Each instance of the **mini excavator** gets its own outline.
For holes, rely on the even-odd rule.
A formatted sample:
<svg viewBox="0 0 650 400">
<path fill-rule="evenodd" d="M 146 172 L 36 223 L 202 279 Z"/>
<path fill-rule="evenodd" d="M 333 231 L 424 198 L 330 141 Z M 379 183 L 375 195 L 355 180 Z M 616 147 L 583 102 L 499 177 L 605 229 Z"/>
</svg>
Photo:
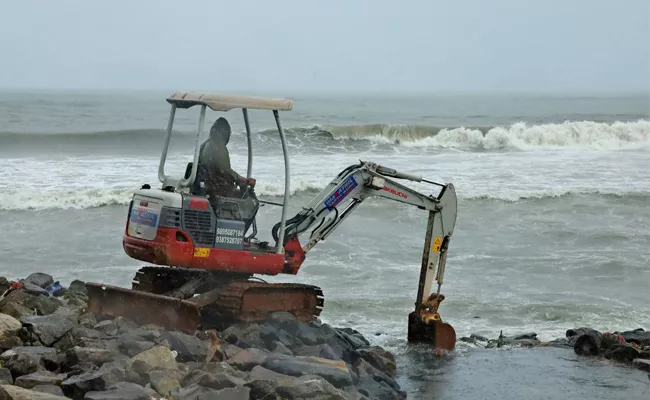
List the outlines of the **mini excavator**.
<svg viewBox="0 0 650 400">
<path fill-rule="evenodd" d="M 294 217 L 286 218 L 290 196 L 289 159 L 286 140 L 278 112 L 293 109 L 293 100 L 195 92 L 176 92 L 166 99 L 171 107 L 158 173 L 161 188 L 153 188 L 147 184 L 135 191 L 129 205 L 122 246 L 127 255 L 148 264 L 137 271 L 130 289 L 90 282 L 86 284 L 89 296 L 89 311 L 128 318 L 140 324 L 152 323 L 168 328 L 192 333 L 199 329 L 208 329 L 239 321 L 262 321 L 273 311 L 290 311 L 299 321 L 312 321 L 320 315 L 324 302 L 322 290 L 317 286 L 294 283 L 267 283 L 255 275 L 297 274 L 308 253 L 317 243 L 326 239 L 365 199 L 374 196 L 411 205 L 429 212 L 415 308 L 408 316 L 408 341 L 433 344 L 437 350 L 453 350 L 456 340 L 454 328 L 440 319 L 438 308 L 444 297 L 440 292 L 445 270 L 447 251 L 457 218 L 457 199 L 454 186 L 431 181 L 370 162 L 361 161 L 344 169 Z M 248 110 L 268 110 L 273 112 L 283 151 L 285 172 L 283 203 L 269 203 L 282 207 L 281 220 L 271 229 L 274 245 L 257 239 L 256 215 L 261 203 L 250 184 L 240 188 L 241 196 L 230 197 L 210 196 L 199 170 L 199 152 L 207 107 L 218 113 L 241 108 L 246 129 L 248 148 L 247 178 L 251 177 L 253 153 Z M 201 106 L 193 161 L 188 163 L 183 178 L 165 175 L 165 166 L 176 110 Z M 440 189 L 437 195 L 424 195 L 396 181 L 424 182 Z M 298 237 L 309 230 L 308 236 L 303 246 Z M 434 277 L 437 283 L 437 290 L 431 293 Z"/>
</svg>

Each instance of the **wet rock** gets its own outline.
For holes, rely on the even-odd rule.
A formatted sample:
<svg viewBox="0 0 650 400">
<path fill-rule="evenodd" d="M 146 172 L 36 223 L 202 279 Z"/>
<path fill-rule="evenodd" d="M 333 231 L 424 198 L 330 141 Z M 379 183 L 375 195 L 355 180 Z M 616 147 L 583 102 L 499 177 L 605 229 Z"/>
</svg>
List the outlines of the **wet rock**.
<svg viewBox="0 0 650 400">
<path fill-rule="evenodd" d="M 574 350 L 576 354 L 581 355 L 589 355 L 594 356 L 600 354 L 601 346 L 602 334 L 599 332 L 591 330 L 578 336 L 574 344 Z"/>
<path fill-rule="evenodd" d="M 144 351 L 148 350 L 152 348 L 156 345 L 154 342 L 148 341 L 137 340 L 131 336 L 120 336 L 117 340 L 119 350 L 124 354 L 130 357 L 132 357 Z"/>
<path fill-rule="evenodd" d="M 22 324 L 15 318 L 7 314 L 0 313 L 0 341 L 5 340 L 10 337 L 16 335 L 21 328 L 22 328 Z"/>
<path fill-rule="evenodd" d="M 145 389 L 141 386 L 133 383 L 123 382 L 115 383 L 105 391 L 91 391 L 86 393 L 84 400 L 149 400 L 149 395 Z"/>
<path fill-rule="evenodd" d="M 172 392 L 170 397 L 175 400 L 198 400 L 219 399 L 216 397 L 217 391 L 213 389 L 204 387 L 197 384 L 192 384 L 185 387 L 176 390 Z"/>
<path fill-rule="evenodd" d="M 29 389 L 30 389 L 38 385 L 60 385 L 63 380 L 67 378 L 66 374 L 59 374 L 48 371 L 37 371 L 29 374 L 17 377 L 15 381 L 14 385 Z"/>
<path fill-rule="evenodd" d="M 28 316 L 22 317 L 20 321 L 29 334 L 37 339 L 39 343 L 45 346 L 52 346 L 75 326 L 75 322 L 72 320 L 64 316 L 55 314 L 48 314 L 50 315 L 38 316 Z"/>
<path fill-rule="evenodd" d="M 28 374 L 45 369 L 53 371 L 58 369 L 58 356 L 55 349 L 38 346 L 21 346 L 5 351 L 0 357 L 0 361 L 3 361 L 5 367 L 10 370 L 14 379 L 19 376 Z"/>
<path fill-rule="evenodd" d="M 79 316 L 78 321 L 79 325 L 86 328 L 93 328 L 97 323 L 97 321 L 93 313 L 84 313 Z"/>
<path fill-rule="evenodd" d="M 397 374 L 396 362 L 393 355 L 389 352 L 378 346 L 374 346 L 357 350 L 362 358 L 374 367 L 388 376 L 395 377 Z"/>
<path fill-rule="evenodd" d="M 142 338 L 143 340 L 158 343 L 161 339 L 164 329 L 156 325 L 149 324 L 139 327 L 131 332 L 132 335 L 136 335 Z"/>
<path fill-rule="evenodd" d="M 210 372 L 202 370 L 194 370 L 183 380 L 182 386 L 188 386 L 194 384 L 213 389 L 218 390 L 231 387 L 242 386 L 246 384 L 246 380 L 232 375 L 225 371 L 215 372 Z"/>
<path fill-rule="evenodd" d="M 266 351 L 254 348 L 250 348 L 248 349 L 244 349 L 228 360 L 227 363 L 232 366 L 240 370 L 244 371 L 248 371 L 252 370 L 255 366 L 260 365 L 265 361 L 269 353 Z"/>
<path fill-rule="evenodd" d="M 122 358 L 127 358 L 111 349 L 74 346 L 72 349 L 68 350 L 66 357 L 68 365 L 73 365 L 82 362 L 90 363 L 99 367 L 105 363 L 113 361 Z"/>
<path fill-rule="evenodd" d="M 169 371 L 154 370 L 154 371 L 149 372 L 148 377 L 152 388 L 159 394 L 163 396 L 169 396 L 171 392 L 180 388 L 181 386 L 177 374 L 172 373 Z"/>
<path fill-rule="evenodd" d="M 635 359 L 639 357 L 640 351 L 629 344 L 622 344 L 618 345 L 615 345 L 606 351 L 604 355 L 607 359 L 612 359 L 621 362 L 631 363 Z"/>
<path fill-rule="evenodd" d="M 242 386 L 238 386 L 240 387 L 228 388 L 219 390 L 209 397 L 205 395 L 199 396 L 198 400 L 217 399 L 240 400 L 248 400 L 250 397 L 250 388 Z"/>
<path fill-rule="evenodd" d="M 267 357 L 262 366 L 273 371 L 283 374 L 298 377 L 304 375 L 316 375 L 324 378 L 338 388 L 348 386 L 352 384 L 352 377 L 346 363 L 342 361 L 335 361 L 318 357 L 309 357 L 301 356 L 293 357 L 272 353 Z"/>
<path fill-rule="evenodd" d="M 353 370 L 358 378 L 359 380 L 356 387 L 365 390 L 364 395 L 371 398 L 398 398 L 406 396 L 395 379 L 379 370 L 363 359 L 359 358 L 353 363 Z"/>
<path fill-rule="evenodd" d="M 50 295 L 48 291 L 45 289 L 39 286 L 29 282 L 26 281 L 22 282 L 22 287 L 19 289 L 31 295 L 37 296 L 41 295 L 46 296 L 46 297 Z"/>
<path fill-rule="evenodd" d="M 276 341 L 275 340 L 270 347 L 270 349 L 272 352 L 290 356 L 293 356 L 293 352 L 285 346 L 282 342 Z"/>
<path fill-rule="evenodd" d="M 104 334 L 114 336 L 118 335 L 119 331 L 118 332 L 118 327 L 114 321 L 115 320 L 105 320 L 97 323 L 93 328 L 93 329 L 98 331 Z"/>
<path fill-rule="evenodd" d="M 74 279 L 70 284 L 68 288 L 68 292 L 77 293 L 82 293 L 86 295 L 88 294 L 88 292 L 85 283 L 82 281 Z"/>
<path fill-rule="evenodd" d="M 632 364 L 638 368 L 645 371 L 650 371 L 650 359 L 647 359 L 637 358 L 632 360 Z"/>
<path fill-rule="evenodd" d="M 45 393 L 47 393 L 59 396 L 65 396 L 60 386 L 57 386 L 48 384 L 44 384 L 42 385 L 38 385 L 31 388 L 34 391 Z"/>
<path fill-rule="evenodd" d="M 127 367 L 132 369 L 140 374 L 145 374 L 152 370 L 177 369 L 178 365 L 173 354 L 167 347 L 161 346 L 157 346 L 140 353 L 129 360 L 127 364 Z"/>
<path fill-rule="evenodd" d="M 291 399 L 311 399 L 346 400 L 347 398 L 343 392 L 339 390 L 326 380 L 318 376 L 311 376 L 307 375 L 297 379 L 295 383 L 290 384 L 282 383 L 275 389 L 276 393 L 284 398 Z"/>
<path fill-rule="evenodd" d="M 21 387 L 10 385 L 0 385 L 0 399 L 7 400 L 68 400 L 66 397 L 48 393 L 27 389 Z"/>
<path fill-rule="evenodd" d="M 600 335 L 600 332 L 597 331 L 591 328 L 585 327 L 579 327 L 581 328 L 576 328 L 567 330 L 565 335 L 568 339 L 572 337 L 576 338 L 582 335 L 590 333 L 593 334 Z"/>
<path fill-rule="evenodd" d="M 168 342 L 171 349 L 178 353 L 177 360 L 181 362 L 196 361 L 203 361 L 205 358 L 208 351 L 208 344 L 195 336 L 188 335 L 181 332 L 173 331 L 169 331 L 162 334 L 162 338 Z"/>
<path fill-rule="evenodd" d="M 227 360 L 228 359 L 233 357 L 238 353 L 243 350 L 243 349 L 235 345 L 233 345 L 229 343 L 224 343 L 219 347 L 221 347 L 221 351 Z"/>
<path fill-rule="evenodd" d="M 124 380 L 125 374 L 124 370 L 108 367 L 110 368 L 100 368 L 100 370 L 85 372 L 68 378 L 61 383 L 61 387 L 65 395 L 74 399 L 84 399 L 84 397 L 87 392 L 98 391 L 103 391 L 113 384 Z"/>
<path fill-rule="evenodd" d="M 0 384 L 13 384 L 13 378 L 10 370 L 6 368 L 2 367 L 0 367 Z"/>
<path fill-rule="evenodd" d="M 631 343 L 635 343 L 642 346 L 650 346 L 650 331 L 645 331 L 642 327 L 634 330 L 621 332 L 621 334 L 624 338 L 626 342 Z"/>
<path fill-rule="evenodd" d="M 24 282 L 27 282 L 37 286 L 44 289 L 55 282 L 51 275 L 39 272 L 36 272 L 31 274 L 25 278 Z"/>
<path fill-rule="evenodd" d="M 295 342 L 295 337 L 293 336 L 283 329 L 273 325 L 265 324 L 260 327 L 259 333 L 260 339 L 264 342 L 264 346 L 259 346 L 269 348 L 275 343 L 279 343 L 288 348 L 293 347 Z"/>
</svg>

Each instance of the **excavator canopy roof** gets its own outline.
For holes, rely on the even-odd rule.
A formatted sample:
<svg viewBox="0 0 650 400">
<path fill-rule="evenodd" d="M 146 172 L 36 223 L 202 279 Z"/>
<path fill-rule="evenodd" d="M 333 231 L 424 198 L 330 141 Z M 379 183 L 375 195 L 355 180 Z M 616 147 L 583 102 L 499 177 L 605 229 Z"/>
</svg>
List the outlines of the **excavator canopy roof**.
<svg viewBox="0 0 650 400">
<path fill-rule="evenodd" d="M 278 98 L 266 98 L 225 94 L 202 92 L 175 92 L 166 99 L 170 104 L 174 104 L 179 108 L 189 108 L 196 105 L 205 105 L 214 111 L 228 111 L 235 108 L 241 108 L 267 110 L 290 111 L 293 106 L 293 101 L 288 99 Z"/>
</svg>

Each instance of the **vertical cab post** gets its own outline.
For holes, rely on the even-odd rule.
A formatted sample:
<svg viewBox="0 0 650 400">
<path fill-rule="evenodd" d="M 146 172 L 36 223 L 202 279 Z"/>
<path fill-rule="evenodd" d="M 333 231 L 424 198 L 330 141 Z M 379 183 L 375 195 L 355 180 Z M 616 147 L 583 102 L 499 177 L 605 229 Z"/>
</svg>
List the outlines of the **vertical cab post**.
<svg viewBox="0 0 650 400">
<path fill-rule="evenodd" d="M 206 109 L 206 105 L 202 103 L 201 107 L 199 120 L 197 130 L 197 135 L 192 168 L 190 177 L 187 179 L 181 179 L 179 182 L 179 186 L 184 187 L 188 187 L 192 185 L 195 181 L 198 169 L 198 164 L 200 145 L 201 134 L 204 128 Z"/>
<path fill-rule="evenodd" d="M 290 172 L 288 154 L 286 140 L 279 116 L 278 110 L 273 110 L 273 113 L 279 133 L 282 145 L 284 158 L 285 176 L 285 187 L 282 212 L 276 253 L 281 255 L 284 251 L 284 242 L 286 219 L 288 205 L 290 194 Z"/>
<path fill-rule="evenodd" d="M 171 137 L 172 133 L 172 129 L 175 117 L 176 108 L 177 108 L 176 104 L 172 104 L 171 106 L 169 118 L 167 128 L 166 135 L 160 160 L 158 174 L 158 178 L 162 184 L 164 183 L 166 176 L 164 170 L 167 155 Z"/>
<path fill-rule="evenodd" d="M 244 119 L 247 136 L 248 152 L 247 177 L 248 178 L 252 178 L 252 163 L 253 159 L 252 142 L 250 124 L 248 116 L 248 111 L 246 107 L 242 109 Z"/>
</svg>

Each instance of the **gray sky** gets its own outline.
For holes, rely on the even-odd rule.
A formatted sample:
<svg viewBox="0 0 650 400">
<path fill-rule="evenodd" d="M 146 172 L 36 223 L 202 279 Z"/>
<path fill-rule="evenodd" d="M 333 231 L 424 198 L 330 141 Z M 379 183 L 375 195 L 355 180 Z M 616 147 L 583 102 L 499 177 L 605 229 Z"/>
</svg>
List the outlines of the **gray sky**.
<svg viewBox="0 0 650 400">
<path fill-rule="evenodd" d="M 232 90 L 264 90 L 459 91 L 650 91 L 650 0 L 478 0 L 448 1 L 426 0 L 394 1 L 365 0 L 291 1 L 287 0 L 227 1 L 121 1 L 21 0 L 4 2 L 0 16 L 0 88 L 28 88 Z"/>
</svg>

